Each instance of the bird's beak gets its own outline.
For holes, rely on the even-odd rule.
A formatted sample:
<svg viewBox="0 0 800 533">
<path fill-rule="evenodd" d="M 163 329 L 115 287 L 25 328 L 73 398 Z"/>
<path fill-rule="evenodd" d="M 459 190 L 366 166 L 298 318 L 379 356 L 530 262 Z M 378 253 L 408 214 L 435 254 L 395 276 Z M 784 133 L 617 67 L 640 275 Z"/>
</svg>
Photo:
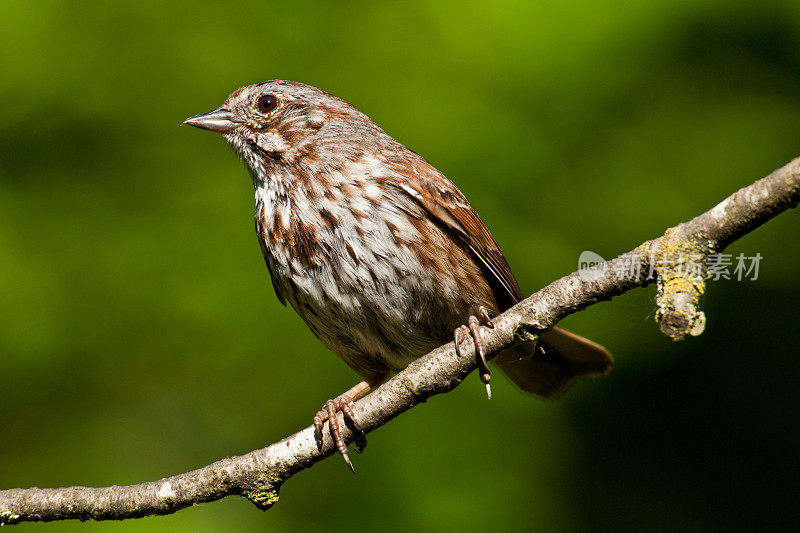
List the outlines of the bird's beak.
<svg viewBox="0 0 800 533">
<path fill-rule="evenodd" d="M 226 133 L 234 129 L 239 123 L 234 121 L 232 113 L 223 106 L 212 111 L 191 117 L 185 120 L 182 124 L 187 124 L 199 128 L 220 133 Z"/>
</svg>

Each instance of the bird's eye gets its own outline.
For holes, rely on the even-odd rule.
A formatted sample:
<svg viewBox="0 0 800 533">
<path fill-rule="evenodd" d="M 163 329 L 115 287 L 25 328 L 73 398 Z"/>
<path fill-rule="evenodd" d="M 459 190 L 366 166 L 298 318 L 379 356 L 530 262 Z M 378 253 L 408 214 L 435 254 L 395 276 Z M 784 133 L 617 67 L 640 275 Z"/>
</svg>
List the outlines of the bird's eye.
<svg viewBox="0 0 800 533">
<path fill-rule="evenodd" d="M 260 97 L 257 102 L 257 106 L 259 111 L 263 113 L 269 113 L 277 107 L 278 99 L 275 95 L 267 94 Z"/>
</svg>

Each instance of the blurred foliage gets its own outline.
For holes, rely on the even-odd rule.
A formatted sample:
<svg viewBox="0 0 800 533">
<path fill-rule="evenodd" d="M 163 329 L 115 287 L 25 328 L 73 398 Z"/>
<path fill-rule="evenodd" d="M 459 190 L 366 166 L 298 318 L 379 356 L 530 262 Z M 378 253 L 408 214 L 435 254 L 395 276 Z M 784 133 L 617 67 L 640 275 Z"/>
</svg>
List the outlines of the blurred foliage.
<svg viewBox="0 0 800 533">
<path fill-rule="evenodd" d="M 183 118 L 215 107 L 240 86 L 274 77 L 317 85 L 350 101 L 403 143 L 425 156 L 464 190 L 500 241 L 524 288 L 531 291 L 575 269 L 582 249 L 614 256 L 709 208 L 727 195 L 800 154 L 800 6 L 797 2 L 664 0 L 601 3 L 585 1 L 421 2 L 36 2 L 5 0 L 0 6 L 0 94 L 4 103 L 0 135 L 0 487 L 127 484 L 156 479 L 262 446 L 307 425 L 323 401 L 354 383 L 356 376 L 321 346 L 292 311 L 281 307 L 273 293 L 253 233 L 250 179 L 220 137 L 179 126 Z M 434 399 L 374 433 L 353 477 L 340 460 L 327 460 L 287 482 L 279 505 L 265 514 L 236 498 L 157 518 L 117 523 L 23 525 L 21 530 L 158 531 L 459 530 L 727 530 L 798 525 L 798 303 L 798 213 L 787 213 L 734 245 L 730 252 L 764 255 L 759 280 L 711 283 L 705 303 L 709 323 L 704 336 L 673 345 L 659 334 L 653 320 L 653 288 L 631 293 L 567 319 L 566 325 L 610 347 L 618 362 L 609 378 L 579 385 L 555 403 L 525 398 L 500 380 L 490 403 L 474 375 L 453 393 Z"/>
</svg>

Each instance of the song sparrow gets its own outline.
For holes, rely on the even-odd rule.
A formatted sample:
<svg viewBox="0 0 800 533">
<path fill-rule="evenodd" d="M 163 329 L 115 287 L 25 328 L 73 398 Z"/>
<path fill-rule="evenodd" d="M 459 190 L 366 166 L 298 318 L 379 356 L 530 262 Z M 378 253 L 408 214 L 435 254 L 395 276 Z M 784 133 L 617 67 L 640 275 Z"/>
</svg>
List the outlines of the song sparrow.
<svg viewBox="0 0 800 533">
<path fill-rule="evenodd" d="M 257 233 L 277 297 L 284 305 L 288 301 L 319 339 L 365 380 L 327 403 L 314 419 L 319 438 L 325 419 L 339 451 L 352 469 L 336 418 L 339 411 L 353 425 L 351 403 L 420 356 L 454 337 L 458 349 L 467 333 L 473 340 L 481 378 L 491 396 L 480 325 L 522 299 L 520 288 L 495 239 L 458 188 L 419 155 L 400 144 L 350 104 L 319 89 L 296 82 L 273 80 L 241 88 L 232 93 L 221 108 L 187 119 L 184 123 L 222 134 L 244 160 L 254 181 L 256 206 L 255 219 Z M 565 387 L 576 375 L 605 373 L 611 366 L 612 358 L 601 346 L 562 329 L 553 328 L 537 344 L 527 343 L 496 356 L 497 365 L 522 389 L 547 398 Z"/>
</svg>

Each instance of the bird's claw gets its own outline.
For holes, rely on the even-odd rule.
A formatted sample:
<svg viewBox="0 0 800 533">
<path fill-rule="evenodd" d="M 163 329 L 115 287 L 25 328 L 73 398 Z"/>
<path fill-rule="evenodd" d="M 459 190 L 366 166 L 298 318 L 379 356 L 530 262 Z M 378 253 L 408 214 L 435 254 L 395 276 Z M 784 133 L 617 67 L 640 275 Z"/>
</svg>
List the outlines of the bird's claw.
<svg viewBox="0 0 800 533">
<path fill-rule="evenodd" d="M 354 418 L 352 408 L 353 401 L 348 395 L 344 394 L 334 399 L 328 400 L 320 411 L 315 415 L 314 420 L 315 434 L 319 446 L 322 446 L 323 427 L 326 420 L 328 421 L 329 429 L 331 436 L 338 451 L 342 456 L 350 470 L 354 472 L 354 468 L 348 454 L 347 446 L 342 436 L 338 418 L 338 412 L 342 413 L 345 424 L 349 426 L 353 432 L 358 435 L 354 444 L 355 444 L 357 453 L 361 453 L 368 443 L 362 430 Z"/>
<path fill-rule="evenodd" d="M 488 312 L 484 306 L 479 306 L 477 310 L 477 315 L 469 315 L 467 325 L 459 326 L 454 332 L 454 340 L 456 352 L 458 356 L 462 355 L 460 346 L 464 339 L 464 335 L 468 334 L 472 337 L 475 348 L 475 353 L 480 379 L 485 384 L 488 398 L 491 399 L 491 385 L 490 387 L 491 374 L 485 356 L 485 345 L 479 328 L 481 324 L 479 317 L 486 326 L 493 328 L 494 325 Z"/>
<path fill-rule="evenodd" d="M 478 306 L 478 313 L 479 317 L 483 322 L 483 324 L 490 328 L 494 328 L 494 324 L 488 311 L 484 306 Z"/>
</svg>

